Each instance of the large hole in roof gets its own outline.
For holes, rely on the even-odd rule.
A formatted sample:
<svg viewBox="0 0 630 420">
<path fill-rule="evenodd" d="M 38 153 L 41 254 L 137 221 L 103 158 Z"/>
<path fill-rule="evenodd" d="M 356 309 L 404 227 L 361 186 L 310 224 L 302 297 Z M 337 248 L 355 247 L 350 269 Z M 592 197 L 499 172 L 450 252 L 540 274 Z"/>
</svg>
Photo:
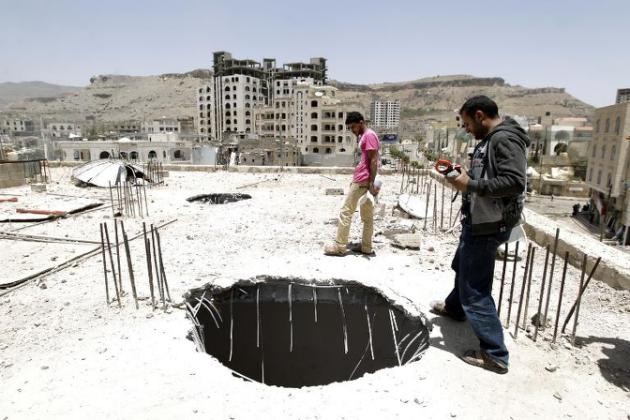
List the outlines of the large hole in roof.
<svg viewBox="0 0 630 420">
<path fill-rule="evenodd" d="M 243 200 L 252 199 L 251 195 L 247 194 L 237 193 L 214 193 L 212 194 L 202 194 L 193 196 L 186 199 L 189 202 L 200 202 L 212 204 L 224 204 L 228 203 L 237 202 Z"/>
<path fill-rule="evenodd" d="M 187 299 L 188 316 L 194 322 L 193 337 L 199 351 L 204 351 L 218 359 L 221 363 L 247 379 L 267 384 L 288 387 L 314 386 L 355 379 L 367 373 L 390 367 L 401 366 L 419 359 L 428 346 L 429 333 L 420 316 L 412 316 L 392 304 L 375 289 L 356 283 L 333 281 L 327 284 L 315 284 L 294 279 L 271 278 L 262 283 L 240 282 L 227 289 L 210 286 L 189 292 Z"/>
</svg>

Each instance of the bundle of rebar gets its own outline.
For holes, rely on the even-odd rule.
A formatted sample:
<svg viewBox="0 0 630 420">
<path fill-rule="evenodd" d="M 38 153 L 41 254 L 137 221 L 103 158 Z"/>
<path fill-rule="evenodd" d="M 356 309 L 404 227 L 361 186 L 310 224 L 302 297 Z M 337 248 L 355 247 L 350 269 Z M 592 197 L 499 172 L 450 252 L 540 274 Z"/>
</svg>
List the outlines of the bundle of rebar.
<svg viewBox="0 0 630 420">
<path fill-rule="evenodd" d="M 123 287 L 123 274 L 121 264 L 121 247 L 125 251 L 127 266 L 127 275 L 135 304 L 137 310 L 139 308 L 137 287 L 129 244 L 130 240 L 127 235 L 123 221 L 114 219 L 114 245 L 110 240 L 108 223 L 100 223 L 101 249 L 105 287 L 105 293 L 107 305 L 115 301 L 122 307 L 121 296 L 124 296 Z M 148 283 L 152 306 L 154 310 L 157 308 L 155 296 L 155 283 L 158 293 L 158 297 L 162 304 L 163 311 L 167 311 L 168 302 L 172 302 L 164 265 L 159 229 L 153 225 L 149 225 L 151 231 L 147 232 L 146 223 L 143 222 L 143 235 L 147 269 Z M 109 273 L 111 273 L 116 299 L 110 299 L 110 290 Z M 113 256 L 115 248 L 116 264 Z M 119 222 L 121 235 L 119 237 Z"/>
<path fill-rule="evenodd" d="M 141 217 L 149 216 L 148 201 L 146 193 L 146 182 L 138 183 L 125 182 L 123 183 L 117 183 L 113 186 L 109 183 L 110 191 L 110 199 L 113 216 Z M 114 198 L 113 187 L 117 191 Z"/>
</svg>

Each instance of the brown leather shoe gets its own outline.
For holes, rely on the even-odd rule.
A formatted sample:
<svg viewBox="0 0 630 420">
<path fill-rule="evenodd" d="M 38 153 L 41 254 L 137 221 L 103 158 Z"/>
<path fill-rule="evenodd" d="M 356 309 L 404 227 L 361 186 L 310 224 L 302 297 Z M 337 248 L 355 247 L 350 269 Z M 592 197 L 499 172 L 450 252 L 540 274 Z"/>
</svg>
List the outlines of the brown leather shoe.
<svg viewBox="0 0 630 420">
<path fill-rule="evenodd" d="M 498 374 L 504 374 L 508 373 L 508 367 L 503 363 L 493 359 L 486 353 L 482 351 L 474 350 L 467 350 L 460 358 L 468 364 L 479 367 L 494 372 Z"/>
<path fill-rule="evenodd" d="M 441 316 L 447 317 L 457 321 L 462 322 L 466 320 L 465 316 L 463 317 L 457 316 L 451 313 L 446 307 L 445 302 L 441 301 L 434 301 L 430 303 L 430 311 L 435 314 Z"/>
</svg>

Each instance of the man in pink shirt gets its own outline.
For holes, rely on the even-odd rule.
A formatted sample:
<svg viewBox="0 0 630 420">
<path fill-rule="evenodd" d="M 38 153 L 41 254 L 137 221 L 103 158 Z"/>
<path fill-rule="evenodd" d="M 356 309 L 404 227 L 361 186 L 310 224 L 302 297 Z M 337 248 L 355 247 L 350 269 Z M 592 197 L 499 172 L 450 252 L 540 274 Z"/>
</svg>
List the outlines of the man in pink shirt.
<svg viewBox="0 0 630 420">
<path fill-rule="evenodd" d="M 363 116 L 357 112 L 349 112 L 345 122 L 349 129 L 358 137 L 361 154 L 360 160 L 354 171 L 353 180 L 340 213 L 336 241 L 326 246 L 323 252 L 327 255 L 344 256 L 347 250 L 348 239 L 352 218 L 360 199 L 369 193 L 375 197 L 378 193 L 378 189 L 374 184 L 378 169 L 380 144 L 377 134 L 366 126 Z M 360 207 L 360 214 L 363 224 L 363 232 L 360 252 L 366 254 L 372 254 L 373 216 L 373 200 L 364 199 Z"/>
</svg>

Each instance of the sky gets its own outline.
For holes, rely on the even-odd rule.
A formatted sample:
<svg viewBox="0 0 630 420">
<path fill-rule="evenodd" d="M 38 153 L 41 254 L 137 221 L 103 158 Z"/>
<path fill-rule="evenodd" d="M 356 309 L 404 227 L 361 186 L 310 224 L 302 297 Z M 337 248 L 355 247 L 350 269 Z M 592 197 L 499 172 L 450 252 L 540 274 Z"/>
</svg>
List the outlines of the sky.
<svg viewBox="0 0 630 420">
<path fill-rule="evenodd" d="M 0 82 L 41 81 L 58 84 L 86 86 L 91 76 L 101 74 L 149 75 L 212 67 L 212 51 L 230 51 L 235 58 L 249 58 L 261 61 L 263 57 L 275 57 L 279 62 L 308 61 L 309 57 L 322 56 L 328 58 L 329 78 L 354 83 L 396 82 L 438 75 L 467 74 L 483 77 L 502 77 L 510 84 L 531 87 L 563 87 L 572 95 L 597 107 L 614 103 L 617 88 L 630 88 L 630 0 L 513 0 L 389 1 L 321 0 L 306 2 L 283 0 L 262 1 L 162 0 L 0 0 Z"/>
</svg>

